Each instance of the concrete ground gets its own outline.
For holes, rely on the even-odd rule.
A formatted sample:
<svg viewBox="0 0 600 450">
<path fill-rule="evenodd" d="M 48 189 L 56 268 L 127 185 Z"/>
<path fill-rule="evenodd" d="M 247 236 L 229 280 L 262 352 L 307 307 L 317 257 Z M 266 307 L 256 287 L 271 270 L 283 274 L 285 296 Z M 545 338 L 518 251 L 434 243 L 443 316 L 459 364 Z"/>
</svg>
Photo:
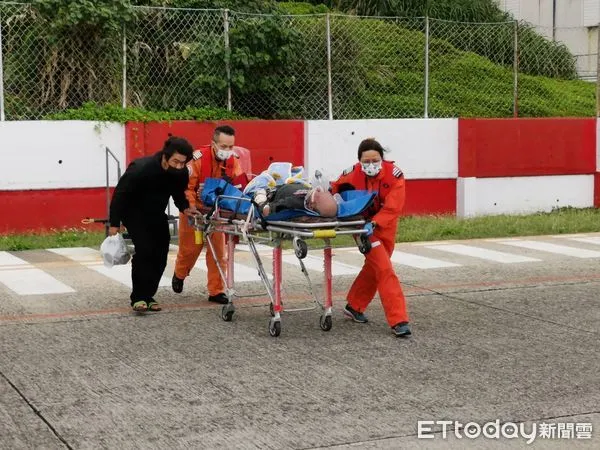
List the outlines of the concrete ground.
<svg viewBox="0 0 600 450">
<path fill-rule="evenodd" d="M 96 260 L 80 260 L 71 252 L 27 251 L 0 255 L 0 449 L 191 448 L 395 449 L 400 448 L 600 448 L 600 236 L 526 238 L 528 242 L 542 243 L 541 249 L 521 241 L 487 240 L 441 243 L 460 246 L 440 248 L 437 243 L 398 244 L 398 269 L 406 295 L 414 335 L 409 340 L 392 337 L 378 298 L 368 307 L 369 324 L 356 324 L 343 319 L 344 296 L 363 257 L 351 250 L 336 250 L 335 307 L 331 332 L 319 329 L 319 311 L 284 313 L 280 337 L 268 336 L 269 305 L 262 286 L 250 276 L 237 286 L 239 294 L 253 296 L 238 299 L 233 322 L 221 321 L 219 307 L 206 303 L 204 271 L 196 269 L 180 296 L 161 286 L 157 298 L 166 308 L 160 313 L 137 315 L 130 312 L 126 282 L 103 270 Z M 287 307 L 311 305 L 306 283 L 295 266 L 285 264 L 284 300 Z M 464 436 L 490 421 L 506 432 L 494 438 Z M 235 258 L 245 267 L 253 265 L 248 252 L 240 252 Z M 322 287 L 319 267 L 310 268 L 318 293 Z M 430 259 L 403 265 L 406 254 Z M 532 445 L 510 423 L 535 436 Z M 42 285 L 60 292 L 39 293 Z M 42 281 L 41 271 L 58 282 Z M 165 277 L 172 275 L 172 253 Z M 439 421 L 449 421 L 445 434 Z"/>
</svg>

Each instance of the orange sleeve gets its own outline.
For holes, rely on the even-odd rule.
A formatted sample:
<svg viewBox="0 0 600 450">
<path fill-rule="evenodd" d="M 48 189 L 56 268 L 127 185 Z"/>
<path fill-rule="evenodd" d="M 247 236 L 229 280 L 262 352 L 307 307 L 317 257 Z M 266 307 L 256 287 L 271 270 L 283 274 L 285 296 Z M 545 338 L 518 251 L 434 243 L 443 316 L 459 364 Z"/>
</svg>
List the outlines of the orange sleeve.
<svg viewBox="0 0 600 450">
<path fill-rule="evenodd" d="M 376 222 L 378 227 L 385 228 L 390 226 L 394 220 L 396 220 L 400 215 L 404 207 L 405 201 L 405 180 L 403 176 L 401 176 L 394 185 L 386 197 L 383 207 L 372 217 L 371 221 Z"/>
<path fill-rule="evenodd" d="M 241 164 L 238 158 L 234 158 L 233 167 L 233 177 L 236 177 L 242 174 L 243 172 Z"/>
<path fill-rule="evenodd" d="M 346 175 L 342 174 L 335 181 L 331 182 L 331 190 L 332 194 L 335 194 L 339 192 L 339 187 L 343 184 L 348 183 L 350 182 L 351 174 L 350 175 Z"/>
<path fill-rule="evenodd" d="M 200 159 L 188 162 L 187 168 L 188 166 L 189 178 L 188 185 L 185 194 L 188 200 L 190 207 L 198 204 L 197 194 L 197 190 L 199 186 L 199 178 L 201 170 L 201 164 Z"/>
</svg>

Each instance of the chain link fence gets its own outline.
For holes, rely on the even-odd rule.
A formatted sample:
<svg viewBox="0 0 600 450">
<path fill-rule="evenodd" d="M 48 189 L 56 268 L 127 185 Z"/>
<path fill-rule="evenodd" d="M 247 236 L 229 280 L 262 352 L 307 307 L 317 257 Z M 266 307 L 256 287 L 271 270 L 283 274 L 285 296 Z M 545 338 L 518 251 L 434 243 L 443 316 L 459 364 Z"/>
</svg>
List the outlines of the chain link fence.
<svg viewBox="0 0 600 450">
<path fill-rule="evenodd" d="M 299 16 L 281 16 L 235 13 L 231 13 L 229 43 L 231 51 L 230 65 L 231 73 L 232 109 L 247 116 L 281 119 L 294 118 L 328 119 L 327 23 L 325 15 Z"/>
<path fill-rule="evenodd" d="M 50 113 L 80 106 L 84 102 L 92 100 L 102 104 L 115 101 L 119 96 L 121 85 L 121 65 L 122 53 L 120 43 L 122 39 L 119 31 L 100 30 L 91 25 L 86 29 L 65 26 L 57 33 L 53 33 L 52 25 L 30 5 L 7 3 L 0 5 L 1 70 L 3 99 L 2 112 L 5 117 L 11 119 L 39 119 Z"/>
<path fill-rule="evenodd" d="M 2 120 L 37 119 L 91 102 L 160 111 L 180 111 L 190 108 L 226 108 L 248 117 L 275 119 L 349 119 L 431 117 L 594 116 L 597 111 L 596 89 L 598 64 L 597 44 L 588 28 L 543 29 L 516 22 L 492 23 L 462 23 L 429 18 L 361 17 L 338 14 L 295 16 L 250 14 L 222 10 L 131 7 L 131 13 L 118 27 L 103 27 L 89 23 L 56 27 L 30 4 L 0 3 L 0 113 Z"/>
<path fill-rule="evenodd" d="M 209 106 L 227 108 L 227 90 L 224 29 L 225 19 L 224 10 L 187 10 L 164 8 L 149 8 L 135 7 L 133 20 L 124 27 L 126 38 L 123 47 L 126 57 L 124 65 L 126 82 L 121 91 L 125 93 L 123 105 L 159 110 L 183 110 L 188 107 Z"/>
</svg>

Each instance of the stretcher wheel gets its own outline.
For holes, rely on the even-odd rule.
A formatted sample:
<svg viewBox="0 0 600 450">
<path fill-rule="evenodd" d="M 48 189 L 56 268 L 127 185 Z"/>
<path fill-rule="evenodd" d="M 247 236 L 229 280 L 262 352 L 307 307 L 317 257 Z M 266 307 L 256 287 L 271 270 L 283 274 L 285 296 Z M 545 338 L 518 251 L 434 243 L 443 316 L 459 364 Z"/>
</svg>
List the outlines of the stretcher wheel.
<svg viewBox="0 0 600 450">
<path fill-rule="evenodd" d="M 329 315 L 322 315 L 320 318 L 320 326 L 323 331 L 330 331 L 332 327 L 332 317 Z"/>
<path fill-rule="evenodd" d="M 221 316 L 223 320 L 227 322 L 232 321 L 232 320 L 234 313 L 234 309 L 228 305 L 224 305 L 222 308 L 221 312 Z"/>
<path fill-rule="evenodd" d="M 308 251 L 308 247 L 305 241 L 301 240 L 302 239 L 294 238 L 293 243 L 295 254 L 299 259 L 304 259 L 307 255 Z"/>
<path fill-rule="evenodd" d="M 369 239 L 365 234 L 361 235 L 359 239 L 360 241 L 358 246 L 359 250 L 362 254 L 368 254 L 372 247 L 371 243 Z"/>
<path fill-rule="evenodd" d="M 282 322 L 271 319 L 269 323 L 269 333 L 272 337 L 276 337 L 280 335 L 281 331 L 281 323 Z"/>
</svg>

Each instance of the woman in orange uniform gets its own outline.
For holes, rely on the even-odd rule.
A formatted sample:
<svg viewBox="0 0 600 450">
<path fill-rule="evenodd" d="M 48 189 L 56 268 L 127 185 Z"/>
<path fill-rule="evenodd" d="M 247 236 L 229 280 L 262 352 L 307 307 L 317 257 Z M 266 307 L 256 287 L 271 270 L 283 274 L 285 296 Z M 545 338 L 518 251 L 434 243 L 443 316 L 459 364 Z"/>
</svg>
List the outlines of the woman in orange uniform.
<svg viewBox="0 0 600 450">
<path fill-rule="evenodd" d="M 383 156 L 384 151 L 380 143 L 374 139 L 364 139 L 358 147 L 358 163 L 344 171 L 340 177 L 332 183 L 332 193 L 336 193 L 354 189 L 378 193 L 372 206 L 367 213 L 367 218 L 371 221 L 365 226 L 372 248 L 366 255 L 364 264 L 361 271 L 353 283 L 347 296 L 347 304 L 344 309 L 344 314 L 356 322 L 365 324 L 368 320 L 364 312 L 378 291 L 388 323 L 394 335 L 404 337 L 411 335 L 404 294 L 390 258 L 394 250 L 397 225 L 405 200 L 405 181 L 402 171 L 391 161 L 384 161 Z"/>
</svg>

